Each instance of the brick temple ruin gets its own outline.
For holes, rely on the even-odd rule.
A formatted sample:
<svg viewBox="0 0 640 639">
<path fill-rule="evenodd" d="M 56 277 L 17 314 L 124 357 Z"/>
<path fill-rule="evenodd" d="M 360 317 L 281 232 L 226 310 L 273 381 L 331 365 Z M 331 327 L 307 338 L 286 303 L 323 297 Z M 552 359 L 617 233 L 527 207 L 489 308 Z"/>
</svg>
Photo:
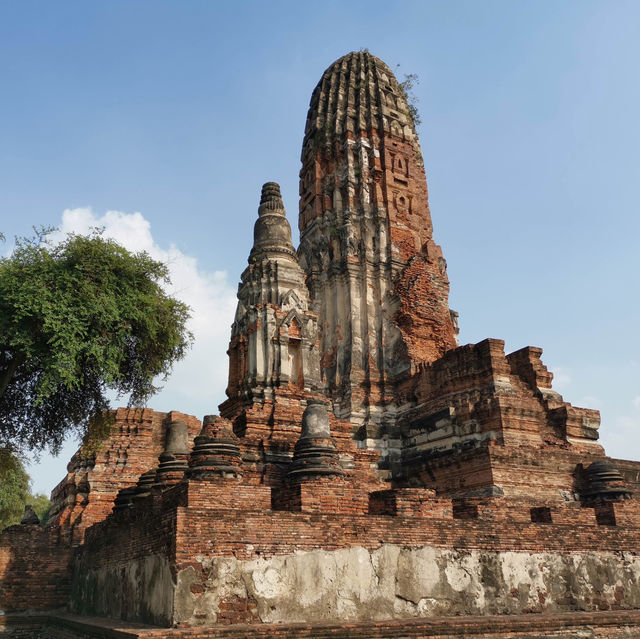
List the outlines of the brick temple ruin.
<svg viewBox="0 0 640 639">
<path fill-rule="evenodd" d="M 312 95 L 303 142 L 299 213 L 300 245 L 295 249 L 278 184 L 263 185 L 248 265 L 240 279 L 237 310 L 231 331 L 227 400 L 201 421 L 184 413 L 159 413 L 149 409 L 117 409 L 110 434 L 92 454 L 81 448 L 68 465 L 68 475 L 53 491 L 52 518 L 44 530 L 28 519 L 0 534 L 0 607 L 5 611 L 3 636 L 82 637 L 393 637 L 599 637 L 609 639 L 640 636 L 640 463 L 610 459 L 598 442 L 599 412 L 570 405 L 554 389 L 539 348 L 528 347 L 507 354 L 499 339 L 458 346 L 457 314 L 449 309 L 446 261 L 433 236 L 422 155 L 405 93 L 387 65 L 366 51 L 341 57 L 326 70 Z"/>
</svg>

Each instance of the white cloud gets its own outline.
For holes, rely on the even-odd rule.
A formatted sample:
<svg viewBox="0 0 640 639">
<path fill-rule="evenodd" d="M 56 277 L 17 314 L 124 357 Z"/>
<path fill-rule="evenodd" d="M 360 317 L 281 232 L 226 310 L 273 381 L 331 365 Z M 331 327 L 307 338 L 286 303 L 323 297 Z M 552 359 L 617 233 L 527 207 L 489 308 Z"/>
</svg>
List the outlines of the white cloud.
<svg viewBox="0 0 640 639">
<path fill-rule="evenodd" d="M 223 400 L 227 381 L 228 361 L 226 353 L 236 302 L 235 288 L 230 285 L 225 271 L 208 272 L 201 269 L 196 258 L 188 255 L 172 244 L 167 248 L 159 246 L 153 238 L 149 221 L 140 213 L 125 213 L 118 211 L 108 211 L 100 217 L 89 208 L 65 209 L 59 230 L 51 239 L 59 239 L 69 232 L 87 235 L 94 226 L 104 228 L 104 235 L 116 241 L 131 251 L 145 251 L 152 257 L 167 264 L 170 272 L 171 285 L 166 287 L 167 292 L 189 305 L 193 312 L 188 326 L 195 336 L 194 345 L 185 358 L 176 365 L 162 392 L 150 400 L 150 405 L 159 410 L 178 410 L 202 417 L 201 411 L 216 412 L 218 403 Z"/>
<path fill-rule="evenodd" d="M 636 409 L 640 410 L 640 395 L 637 396 L 632 399 L 632 403 Z"/>
</svg>

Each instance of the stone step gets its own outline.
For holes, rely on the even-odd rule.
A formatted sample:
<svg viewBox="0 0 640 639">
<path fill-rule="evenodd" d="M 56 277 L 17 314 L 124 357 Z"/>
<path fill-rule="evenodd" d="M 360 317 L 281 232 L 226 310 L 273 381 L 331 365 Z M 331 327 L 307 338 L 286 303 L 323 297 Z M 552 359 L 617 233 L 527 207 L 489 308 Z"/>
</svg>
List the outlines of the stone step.
<svg viewBox="0 0 640 639">
<path fill-rule="evenodd" d="M 640 610 L 610 611 L 490 616 L 440 617 L 432 618 L 322 624 L 273 624 L 180 628 L 160 628 L 108 619 L 83 617 L 60 613 L 24 615 L 11 615 L 0 618 L 0 638 L 37 636 L 41 639 L 244 639 L 248 638 L 305 639 L 423 639 L 458 639 L 462 637 L 481 639 L 631 639 L 640 637 Z M 30 636 L 23 631 L 35 633 Z"/>
</svg>

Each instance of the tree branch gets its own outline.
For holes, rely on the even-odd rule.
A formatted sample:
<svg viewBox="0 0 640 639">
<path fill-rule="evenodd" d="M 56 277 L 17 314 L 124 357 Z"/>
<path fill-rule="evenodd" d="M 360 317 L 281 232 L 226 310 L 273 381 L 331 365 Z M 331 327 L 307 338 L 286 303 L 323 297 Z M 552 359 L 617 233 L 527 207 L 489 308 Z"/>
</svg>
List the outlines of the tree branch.
<svg viewBox="0 0 640 639">
<path fill-rule="evenodd" d="M 17 369 L 26 361 L 26 355 L 22 353 L 17 353 L 16 356 L 11 359 L 5 372 L 0 381 L 0 398 L 4 395 L 8 386 L 15 374 Z"/>
</svg>

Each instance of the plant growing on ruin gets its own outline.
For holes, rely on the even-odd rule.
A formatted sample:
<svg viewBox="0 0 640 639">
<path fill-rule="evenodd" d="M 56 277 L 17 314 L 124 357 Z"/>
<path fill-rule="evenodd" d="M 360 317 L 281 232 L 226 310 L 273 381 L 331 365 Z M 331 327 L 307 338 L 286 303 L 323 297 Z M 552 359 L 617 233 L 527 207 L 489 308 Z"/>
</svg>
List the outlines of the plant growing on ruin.
<svg viewBox="0 0 640 639">
<path fill-rule="evenodd" d="M 80 459 L 86 462 L 93 461 L 102 446 L 108 439 L 116 422 L 115 415 L 115 411 L 103 411 L 94 415 L 88 425 L 80 446 L 76 454 Z"/>
<path fill-rule="evenodd" d="M 419 78 L 417 74 L 405 74 L 405 80 L 399 83 L 400 88 L 406 101 L 409 113 L 416 127 L 421 124 L 421 119 L 417 105 L 419 100 L 413 92 L 416 85 L 419 84 Z"/>
<path fill-rule="evenodd" d="M 153 381 L 158 376 L 166 378 L 174 363 L 184 355 L 193 337 L 186 328 L 189 307 L 164 293 L 162 284 L 168 281 L 168 269 L 145 253 L 132 253 L 95 231 L 91 236 L 69 235 L 59 244 L 48 242 L 43 230 L 34 238 L 18 238 L 13 254 L 0 260 L 0 445 L 24 451 L 58 450 L 66 434 L 72 431 L 85 431 L 92 417 L 108 408 L 107 392 L 129 396 L 129 405 L 142 405 L 157 389 Z"/>
</svg>

